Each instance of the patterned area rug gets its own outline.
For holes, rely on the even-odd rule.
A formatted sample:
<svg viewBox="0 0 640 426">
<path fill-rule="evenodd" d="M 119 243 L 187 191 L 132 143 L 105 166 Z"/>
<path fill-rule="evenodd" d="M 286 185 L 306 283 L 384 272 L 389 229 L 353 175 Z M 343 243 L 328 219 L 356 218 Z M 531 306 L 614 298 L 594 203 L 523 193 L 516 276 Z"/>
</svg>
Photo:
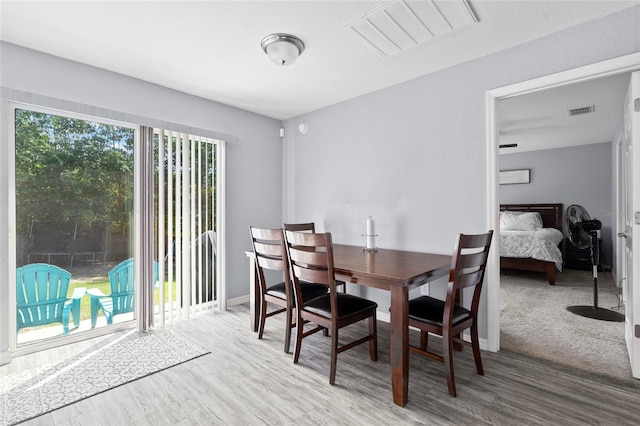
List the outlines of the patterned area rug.
<svg viewBox="0 0 640 426">
<path fill-rule="evenodd" d="M 86 398 L 209 353 L 197 345 L 169 332 L 157 332 L 152 334 L 140 333 L 109 344 L 91 348 L 78 355 L 55 364 L 42 366 L 3 377 L 0 384 L 0 425 L 12 425 L 41 415 Z"/>
</svg>

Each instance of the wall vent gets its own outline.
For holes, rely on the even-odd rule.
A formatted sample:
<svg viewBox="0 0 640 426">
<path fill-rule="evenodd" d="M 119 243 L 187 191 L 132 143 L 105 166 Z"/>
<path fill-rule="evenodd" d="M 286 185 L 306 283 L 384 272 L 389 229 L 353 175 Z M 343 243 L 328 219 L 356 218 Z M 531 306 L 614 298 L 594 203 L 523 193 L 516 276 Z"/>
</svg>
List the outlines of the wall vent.
<svg viewBox="0 0 640 426">
<path fill-rule="evenodd" d="M 571 116 L 582 115 L 591 113 L 595 112 L 595 105 L 591 105 L 591 106 L 582 107 L 568 110 L 568 115 Z"/>
</svg>

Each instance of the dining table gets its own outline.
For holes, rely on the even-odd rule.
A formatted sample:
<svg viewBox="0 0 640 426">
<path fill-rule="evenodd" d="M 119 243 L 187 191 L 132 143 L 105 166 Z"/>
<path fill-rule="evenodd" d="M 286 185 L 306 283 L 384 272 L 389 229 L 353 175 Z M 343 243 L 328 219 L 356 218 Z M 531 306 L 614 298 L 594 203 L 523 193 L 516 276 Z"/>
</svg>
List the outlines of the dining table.
<svg viewBox="0 0 640 426">
<path fill-rule="evenodd" d="M 403 407 L 407 404 L 408 398 L 409 368 L 409 318 L 408 314 L 409 290 L 448 275 L 450 270 L 452 256 L 448 255 L 378 248 L 373 250 L 365 249 L 361 246 L 333 244 L 334 271 L 337 278 L 353 284 L 390 291 L 390 320 L 389 333 L 391 380 L 394 403 Z M 250 264 L 250 326 L 253 331 L 257 331 L 259 316 L 259 291 L 254 260 Z M 253 258 L 253 252 L 247 252 L 248 257 Z"/>
</svg>

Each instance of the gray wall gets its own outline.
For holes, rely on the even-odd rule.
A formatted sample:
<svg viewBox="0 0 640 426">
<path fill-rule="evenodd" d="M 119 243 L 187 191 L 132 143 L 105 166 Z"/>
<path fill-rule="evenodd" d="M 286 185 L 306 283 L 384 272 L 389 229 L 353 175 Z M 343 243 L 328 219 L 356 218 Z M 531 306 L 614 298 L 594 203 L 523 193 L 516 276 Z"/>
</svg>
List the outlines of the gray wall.
<svg viewBox="0 0 640 426">
<path fill-rule="evenodd" d="M 522 153 L 500 155 L 500 170 L 530 169 L 530 184 L 500 185 L 500 203 L 563 203 L 565 211 L 570 204 L 578 204 L 584 206 L 592 218 L 596 218 L 602 221 L 603 250 L 605 257 L 603 265 L 611 267 L 612 258 L 613 230 L 612 212 L 616 210 L 613 205 L 612 189 L 612 147 L 610 142 L 569 148 L 563 148 Z"/>
<path fill-rule="evenodd" d="M 285 154 L 285 216 L 292 221 L 315 221 L 320 227 L 332 232 L 337 243 L 362 244 L 366 218 L 371 215 L 377 220 L 378 243 L 379 247 L 451 253 L 456 233 L 486 231 L 489 220 L 487 216 L 487 160 L 485 118 L 486 92 L 492 89 L 573 68 L 640 51 L 640 6 L 485 57 L 298 117 L 286 121 Z M 389 305 L 389 295 L 385 292 L 366 289 L 363 293 L 377 301 L 383 313 Z M 486 336 L 486 291 L 481 307 L 480 334 Z M 309 130 L 304 136 L 297 131 L 298 123 L 308 122 Z"/>
<path fill-rule="evenodd" d="M 279 135 L 280 121 L 217 103 L 111 72 L 44 54 L 3 42 L 0 46 L 1 63 L 0 84 L 3 87 L 140 116 L 186 125 L 232 135 L 240 143 L 228 144 L 227 155 L 227 272 L 227 297 L 232 298 L 247 295 L 249 291 L 248 262 L 244 252 L 251 247 L 248 230 L 249 225 L 279 226 L 282 222 L 282 143 Z M 0 231 L 4 237 L 0 238 L 0 304 L 0 312 L 7 313 L 7 267 L 14 263 L 8 258 L 7 225 L 9 211 L 0 209 Z M 1 172 L 2 197 L 6 200 L 9 193 L 8 176 Z M 12 153 L 0 156 L 0 170 L 7 170 L 7 162 Z M 0 337 L 7 328 L 6 315 L 0 317 Z M 3 337 L 0 341 L 0 351 L 6 350 Z M 6 140 L 1 140 L 2 145 L 6 147 Z M 8 203 L 1 203 L 5 210 Z"/>
<path fill-rule="evenodd" d="M 285 151 L 281 155 L 277 121 L 123 76 L 1 43 L 1 86 L 208 129 L 238 136 L 241 145 L 230 145 L 228 155 L 228 211 L 229 297 L 248 293 L 245 251 L 249 249 L 248 225 L 265 226 L 293 220 L 316 220 L 320 229 L 331 230 L 337 243 L 361 244 L 367 216 L 372 215 L 377 220 L 378 246 L 383 247 L 451 253 L 455 233 L 485 231 L 487 226 L 487 182 L 485 135 L 485 97 L 488 90 L 537 77 L 640 51 L 640 6 L 464 64 L 298 117 L 286 121 Z M 0 238 L 0 271 L 7 271 L 8 265 L 6 238 Z M 0 209 L 0 233 L 7 235 L 7 211 Z M 381 302 L 381 312 L 388 306 L 388 294 L 371 294 Z M 309 132 L 304 135 L 297 134 L 297 125 L 303 121 L 309 122 Z M 2 184 L 0 195 L 8 197 L 7 175 L 0 173 Z M 480 333 L 486 335 L 484 299 Z M 0 286 L 0 304 L 7 300 Z M 0 164 L 0 170 L 6 170 L 6 164 Z"/>
</svg>

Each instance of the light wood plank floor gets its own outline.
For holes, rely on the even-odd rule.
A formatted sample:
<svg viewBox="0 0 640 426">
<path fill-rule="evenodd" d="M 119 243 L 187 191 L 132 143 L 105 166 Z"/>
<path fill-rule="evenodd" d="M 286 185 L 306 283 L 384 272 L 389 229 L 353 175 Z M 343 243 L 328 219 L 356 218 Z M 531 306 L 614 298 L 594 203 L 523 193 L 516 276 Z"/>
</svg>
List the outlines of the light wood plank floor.
<svg viewBox="0 0 640 426">
<path fill-rule="evenodd" d="M 375 363 L 369 360 L 366 344 L 339 354 L 336 386 L 329 386 L 329 339 L 319 333 L 304 340 L 300 363 L 294 366 L 291 355 L 283 352 L 283 315 L 268 318 L 264 339 L 260 340 L 248 329 L 248 306 L 234 306 L 225 312 L 209 313 L 170 327 L 212 352 L 208 355 L 152 375 L 28 421 L 27 425 L 151 425 L 288 425 L 389 425 L 393 424 L 466 425 L 624 425 L 639 424 L 640 390 L 635 382 L 624 382 L 594 375 L 508 352 L 493 353 L 483 352 L 485 376 L 476 375 L 470 349 L 455 354 L 457 398 L 448 396 L 443 365 L 414 354 L 410 355 L 409 404 L 403 408 L 394 405 L 392 401 L 388 360 L 388 324 L 379 321 L 379 361 Z M 38 357 L 50 357 L 74 352 L 69 347 L 23 357 L 14 361 L 26 365 L 38 362 Z M 365 330 L 364 324 L 344 330 L 343 336 L 354 336 Z M 440 344 L 439 339 L 433 338 L 431 343 Z"/>
</svg>

